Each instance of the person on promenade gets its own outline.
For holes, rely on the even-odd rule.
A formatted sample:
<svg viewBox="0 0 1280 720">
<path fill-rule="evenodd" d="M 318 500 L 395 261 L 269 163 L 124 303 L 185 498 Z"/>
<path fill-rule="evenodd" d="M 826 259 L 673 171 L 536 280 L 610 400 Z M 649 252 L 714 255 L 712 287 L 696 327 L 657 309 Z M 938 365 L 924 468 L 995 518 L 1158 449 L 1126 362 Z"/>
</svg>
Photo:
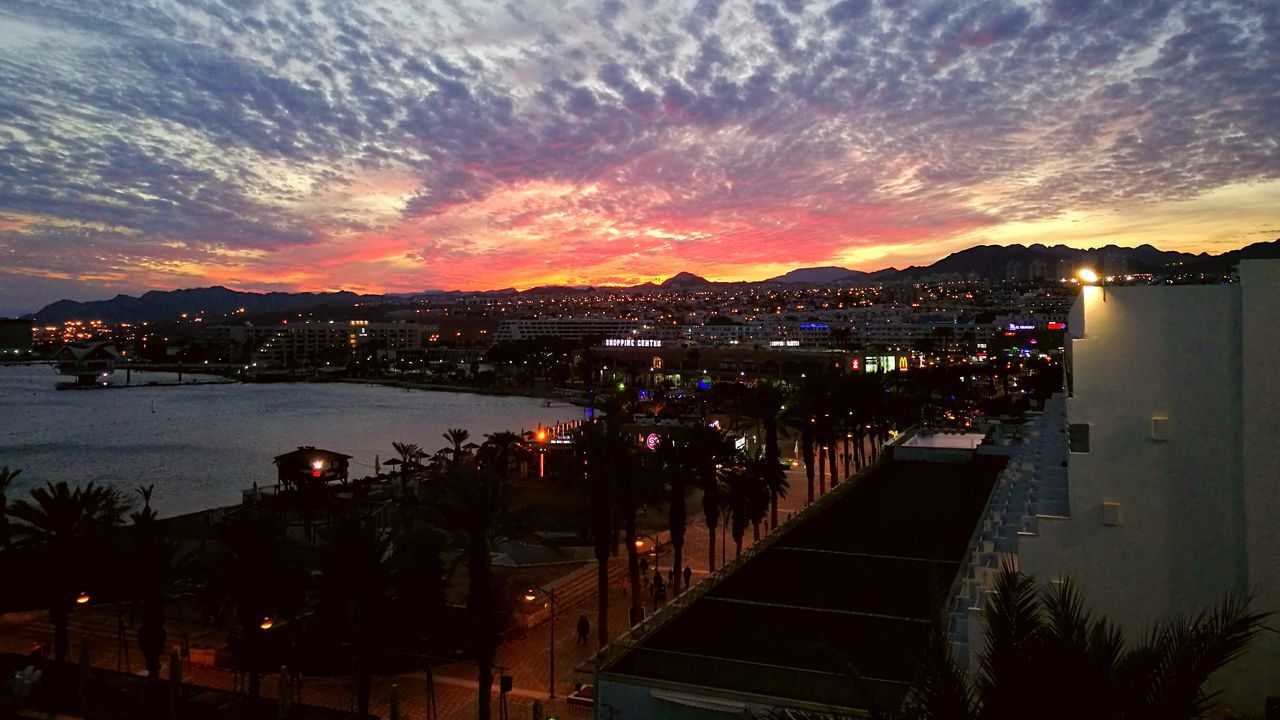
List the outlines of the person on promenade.
<svg viewBox="0 0 1280 720">
<path fill-rule="evenodd" d="M 580 614 L 576 627 L 578 644 L 587 644 L 588 638 L 590 631 L 590 624 L 586 614 Z"/>
<path fill-rule="evenodd" d="M 683 577 L 686 589 L 691 585 L 692 571 L 690 567 L 686 566 L 683 571 Z"/>
</svg>

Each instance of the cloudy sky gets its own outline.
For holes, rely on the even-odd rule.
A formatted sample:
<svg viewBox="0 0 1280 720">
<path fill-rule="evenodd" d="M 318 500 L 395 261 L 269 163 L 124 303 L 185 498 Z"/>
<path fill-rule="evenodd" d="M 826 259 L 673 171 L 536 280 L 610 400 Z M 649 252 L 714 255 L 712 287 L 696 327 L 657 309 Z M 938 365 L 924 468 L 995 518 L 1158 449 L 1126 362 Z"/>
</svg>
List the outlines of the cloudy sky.
<svg viewBox="0 0 1280 720">
<path fill-rule="evenodd" d="M 1220 251 L 1280 236 L 1280 4 L 1273 0 L 1162 2 L 1158 0 L 838 0 L 734 0 L 475 3 L 471 0 L 6 0 L 0 6 L 0 313 L 33 310 L 58 297 L 90 299 L 146 289 L 223 285 L 239 288 L 381 291 L 523 287 L 547 283 L 633 283 L 690 269 L 715 279 L 759 279 L 799 266 L 837 264 L 864 269 L 929 261 L 976 243 L 1154 244 L 1171 249 Z"/>
</svg>

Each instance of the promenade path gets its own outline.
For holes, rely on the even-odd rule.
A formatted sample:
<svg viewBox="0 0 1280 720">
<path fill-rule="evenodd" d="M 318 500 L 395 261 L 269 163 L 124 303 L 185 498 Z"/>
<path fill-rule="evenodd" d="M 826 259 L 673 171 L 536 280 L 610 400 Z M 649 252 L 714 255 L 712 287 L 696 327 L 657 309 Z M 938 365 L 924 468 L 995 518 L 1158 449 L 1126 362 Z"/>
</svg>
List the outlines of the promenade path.
<svg viewBox="0 0 1280 720">
<path fill-rule="evenodd" d="M 587 720 L 591 710 L 548 701 L 550 624 L 545 622 L 499 647 L 496 664 L 513 677 L 513 689 L 507 699 L 511 719 L 525 720 L 535 699 L 554 717 Z M 594 592 L 576 604 L 556 609 L 556 697 L 565 698 L 578 683 L 588 683 L 596 645 L 596 596 Z M 136 639 L 136 626 L 126 628 L 127 663 L 118 640 L 118 620 L 115 606 L 87 606 L 73 609 L 70 626 L 73 661 L 80 656 L 82 642 L 87 638 L 93 666 L 146 674 Z M 437 719 L 457 720 L 475 717 L 476 691 L 475 666 L 470 663 L 435 664 L 432 669 Z M 402 720 L 428 720 L 426 672 L 374 677 L 371 713 L 388 718 L 392 684 L 396 686 Z M 27 654 L 38 643 L 52 644 L 53 630 L 45 612 L 0 614 L 0 652 Z M 354 688 L 349 677 L 303 677 L 293 701 L 337 709 L 354 709 Z M 708 575 L 707 548 L 709 538 L 695 490 L 692 494 L 683 559 L 697 583 Z M 192 646 L 224 646 L 226 630 L 218 626 L 170 620 L 165 624 L 171 644 L 185 631 Z M 226 669 L 188 665 L 183 668 L 184 681 L 197 693 L 197 686 L 233 690 L 245 680 Z M 609 636 L 612 642 L 628 630 L 629 591 L 615 584 L 611 587 Z M 802 467 L 788 471 L 791 493 L 779 503 L 781 521 L 805 507 L 806 481 Z M 592 625 L 589 643 L 583 645 L 576 643 L 576 620 L 585 613 Z M 721 563 L 722 550 L 730 561 L 735 555 L 733 540 L 717 531 L 717 568 Z M 280 680 L 273 674 L 263 676 L 262 695 L 275 698 Z M 672 560 L 667 547 L 658 561 L 664 578 Z M 653 609 L 652 596 L 646 592 L 643 603 L 647 613 Z M 752 530 L 747 528 L 743 549 L 752 545 Z M 494 718 L 498 717 L 495 674 Z"/>
</svg>

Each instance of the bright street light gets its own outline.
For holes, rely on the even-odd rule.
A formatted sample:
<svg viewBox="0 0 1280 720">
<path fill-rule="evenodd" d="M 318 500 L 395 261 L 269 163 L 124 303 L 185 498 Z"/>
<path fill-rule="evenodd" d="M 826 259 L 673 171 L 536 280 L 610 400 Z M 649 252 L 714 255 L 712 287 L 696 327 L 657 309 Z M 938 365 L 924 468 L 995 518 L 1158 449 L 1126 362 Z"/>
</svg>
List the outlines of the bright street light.
<svg viewBox="0 0 1280 720">
<path fill-rule="evenodd" d="M 1096 272 L 1089 268 L 1083 268 L 1078 271 L 1077 276 L 1082 282 L 1090 284 L 1098 282 L 1098 276 Z"/>
</svg>

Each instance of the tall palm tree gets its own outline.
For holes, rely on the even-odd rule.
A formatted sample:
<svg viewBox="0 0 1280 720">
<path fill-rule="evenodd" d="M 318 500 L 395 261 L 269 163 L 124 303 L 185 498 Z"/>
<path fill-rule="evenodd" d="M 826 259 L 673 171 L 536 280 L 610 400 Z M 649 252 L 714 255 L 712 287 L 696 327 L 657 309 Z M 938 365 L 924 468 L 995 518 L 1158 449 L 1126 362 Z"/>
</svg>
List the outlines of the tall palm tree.
<svg viewBox="0 0 1280 720">
<path fill-rule="evenodd" d="M 117 489 L 91 483 L 73 489 L 65 482 L 50 483 L 31 489 L 30 499 L 18 500 L 9 511 L 9 515 L 20 522 L 11 531 L 21 544 L 34 546 L 37 552 L 45 553 L 41 566 L 48 574 L 46 585 L 51 600 L 50 615 L 55 627 L 55 658 L 63 663 L 69 659 L 68 621 L 75 594 L 83 590 L 103 570 L 102 539 L 108 529 L 121 523 L 128 509 L 128 504 Z"/>
<path fill-rule="evenodd" d="M 715 535 L 719 524 L 722 499 L 719 465 L 732 459 L 734 450 L 732 444 L 723 431 L 706 426 L 699 426 L 691 430 L 688 437 L 688 450 L 702 494 L 702 501 L 705 523 L 709 536 L 708 561 L 708 571 L 715 570 Z"/>
<path fill-rule="evenodd" d="M 667 478 L 668 498 L 668 525 L 673 551 L 673 595 L 679 595 L 683 578 L 681 570 L 684 566 L 683 551 L 687 522 L 686 496 L 688 489 L 688 454 L 683 443 L 670 436 L 661 441 L 655 450 L 655 459 Z"/>
<path fill-rule="evenodd" d="M 463 446 L 470 437 L 469 431 L 459 428 L 449 428 L 443 436 L 445 440 L 453 445 L 452 454 L 452 464 L 455 468 L 459 467 L 463 454 Z"/>
<path fill-rule="evenodd" d="M 612 473 L 614 485 L 612 492 L 617 502 L 617 513 L 622 524 L 628 560 L 628 569 L 631 592 L 631 604 L 630 619 L 632 625 L 638 624 L 643 617 L 641 590 L 642 586 L 637 543 L 639 539 L 638 526 L 638 516 L 641 508 L 660 504 L 664 490 L 663 475 L 655 466 L 657 461 L 650 455 L 641 455 L 641 448 L 633 443 L 626 443 L 621 452 L 613 458 Z"/>
<path fill-rule="evenodd" d="M 189 565 L 189 556 L 182 554 L 178 541 L 165 536 L 158 522 L 158 514 L 149 506 L 154 485 L 136 489 L 145 504 L 140 510 L 131 514 L 132 524 L 129 530 L 132 538 L 132 570 L 129 574 L 134 595 L 140 601 L 141 619 L 137 639 L 152 686 L 161 680 L 161 662 L 166 646 L 166 604 L 170 592 L 185 578 Z"/>
<path fill-rule="evenodd" d="M 792 428 L 800 434 L 801 449 L 807 482 L 806 504 L 811 504 L 815 498 L 815 440 L 817 425 L 816 410 L 810 397 L 806 394 L 800 394 L 788 404 L 784 420 Z"/>
<path fill-rule="evenodd" d="M 1188 720 L 1201 716 L 1211 708 L 1216 695 L 1202 689 L 1212 674 L 1243 654 L 1269 614 L 1250 612 L 1249 599 L 1230 592 L 1216 608 L 1162 623 L 1143 635 L 1139 644 L 1126 648 L 1124 635 L 1114 623 L 1088 613 L 1076 588 L 1069 581 L 1040 593 L 1033 578 L 1006 568 L 997 579 L 996 591 L 985 610 L 988 632 L 976 683 L 971 683 L 950 657 L 945 640 L 936 639 L 912 694 L 908 716 L 922 720 L 1011 720 L 1025 717 L 1032 706 L 1038 719 L 1065 720 L 1084 717 L 1121 720 L 1148 718 Z"/>
<path fill-rule="evenodd" d="M 602 648 L 609 642 L 608 623 L 609 586 L 608 569 L 613 533 L 615 504 L 611 484 L 611 470 L 613 459 L 626 452 L 627 443 L 621 433 L 599 421 L 583 426 L 577 433 L 574 443 L 575 453 L 581 463 L 581 476 L 590 498 L 591 530 L 597 567 L 597 586 L 598 608 L 596 628 L 598 648 Z"/>
<path fill-rule="evenodd" d="M 727 491 L 724 501 L 727 515 L 726 521 L 730 524 L 730 531 L 735 544 L 735 557 L 740 556 L 746 527 L 749 519 L 749 507 L 757 488 L 754 478 L 741 466 L 735 466 L 724 474 L 725 484 Z"/>
<path fill-rule="evenodd" d="M 283 523 L 273 516 L 245 512 L 218 528 L 217 538 L 221 548 L 212 556 L 213 568 L 204 589 L 206 603 L 214 616 L 229 622 L 229 644 L 236 667 L 248 673 L 248 692 L 251 697 L 259 697 L 270 629 L 292 619 L 303 603 L 303 572 L 298 561 L 299 550 L 290 545 Z"/>
<path fill-rule="evenodd" d="M 451 469 L 444 479 L 439 509 L 455 548 L 461 551 L 460 561 L 465 562 L 468 573 L 467 605 L 471 623 L 473 652 L 477 665 L 479 720 L 489 720 L 493 676 L 492 671 L 500 628 L 497 621 L 497 605 L 491 561 L 497 547 L 508 542 L 535 540 L 527 512 L 513 502 L 510 486 L 495 473 L 467 465 Z"/>
<path fill-rule="evenodd" d="M 342 638 L 350 647 L 359 717 L 367 716 L 370 704 L 373 653 L 377 640 L 384 636 L 386 618 L 390 617 L 392 578 L 389 549 L 391 544 L 390 536 L 381 535 L 370 524 L 357 520 L 338 525 L 326 545 L 320 561 L 321 581 L 319 596 L 319 616 L 336 638 Z"/>
<path fill-rule="evenodd" d="M 771 463 L 771 467 L 778 467 L 780 462 L 780 452 L 778 436 L 779 424 L 779 417 L 785 406 L 786 397 L 779 388 L 761 381 L 750 393 L 747 398 L 747 405 L 752 416 L 760 422 L 763 428 L 764 442 L 764 458 L 767 463 Z M 778 512 L 777 501 L 779 496 L 771 493 L 770 504 L 770 527 L 776 527 L 778 523 Z"/>
<path fill-rule="evenodd" d="M 22 471 L 18 470 L 12 470 L 7 466 L 2 466 L 0 470 L 0 550 L 6 549 L 9 542 L 9 533 L 7 509 L 7 489 Z"/>
<path fill-rule="evenodd" d="M 744 470 L 751 479 L 753 492 L 747 504 L 748 515 L 754 527 L 754 540 L 760 540 L 760 525 L 767 512 L 772 512 L 770 528 L 776 528 L 776 507 L 777 499 L 786 497 L 789 486 L 785 473 L 776 460 L 772 462 L 763 454 L 758 451 L 753 455 L 747 456 L 744 463 Z"/>
</svg>

